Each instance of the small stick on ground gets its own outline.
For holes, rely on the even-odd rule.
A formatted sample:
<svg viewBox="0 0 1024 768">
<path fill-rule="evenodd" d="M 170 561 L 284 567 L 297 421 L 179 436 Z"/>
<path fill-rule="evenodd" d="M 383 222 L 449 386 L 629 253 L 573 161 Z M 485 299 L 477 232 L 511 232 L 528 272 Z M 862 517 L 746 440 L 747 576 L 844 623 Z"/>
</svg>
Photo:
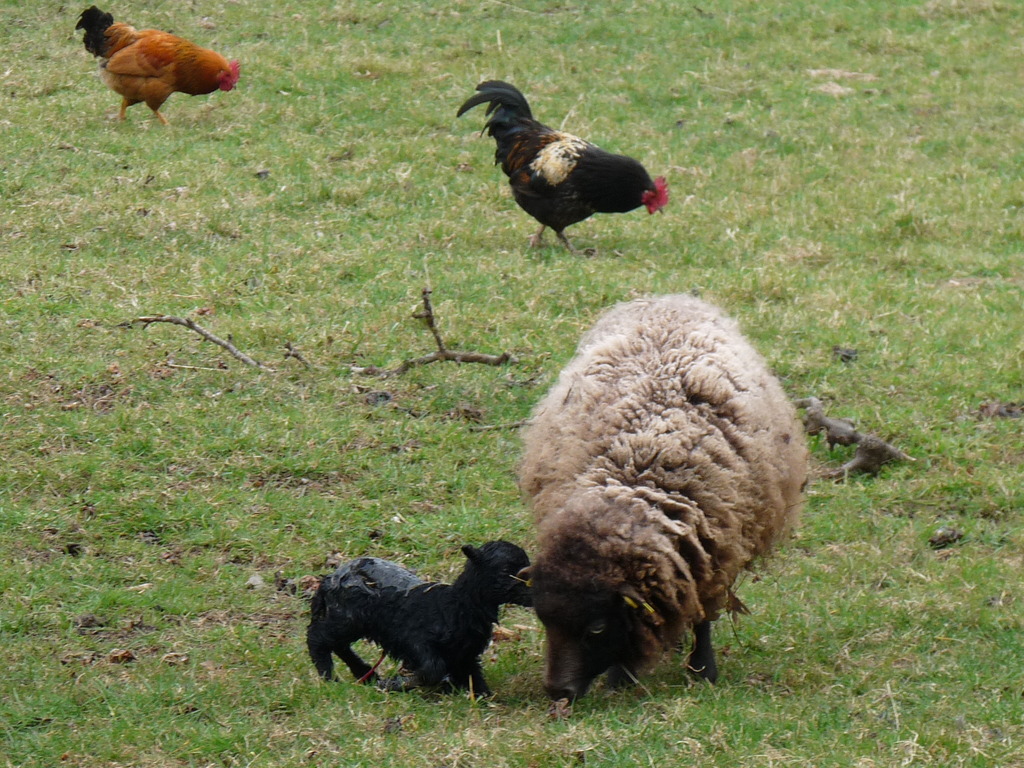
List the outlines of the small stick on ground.
<svg viewBox="0 0 1024 768">
<path fill-rule="evenodd" d="M 897 460 L 916 461 L 912 457 L 878 437 L 873 435 L 864 435 L 858 444 L 855 457 L 828 475 L 834 478 L 842 478 L 851 473 L 860 472 L 871 474 L 877 473 L 884 464 Z"/>
<path fill-rule="evenodd" d="M 530 423 L 530 419 L 524 419 L 517 421 L 508 423 L 484 425 L 472 425 L 467 428 L 471 432 L 479 432 L 521 428 Z"/>
<path fill-rule="evenodd" d="M 273 372 L 274 369 L 259 362 L 242 352 L 229 341 L 224 340 L 213 334 L 189 318 L 166 315 L 150 315 L 136 318 L 130 323 L 143 323 L 145 328 L 152 323 L 168 323 L 182 326 L 194 331 L 205 339 L 223 348 L 236 358 L 245 364 L 263 371 Z"/>
<path fill-rule="evenodd" d="M 356 372 L 385 377 L 402 375 L 411 368 L 439 361 L 452 361 L 458 363 L 478 363 L 496 366 L 504 364 L 512 359 L 508 352 L 497 355 L 483 353 L 452 350 L 447 347 L 436 325 L 434 312 L 430 299 L 432 291 L 426 287 L 422 291 L 423 308 L 412 316 L 425 321 L 435 340 L 437 351 L 415 358 L 404 361 L 394 369 L 380 369 L 372 367 L 352 369 Z"/>
<path fill-rule="evenodd" d="M 856 429 L 853 421 L 846 419 L 835 419 L 826 416 L 821 401 L 814 396 L 795 401 L 796 406 L 805 410 L 804 426 L 807 433 L 813 435 L 823 432 L 830 451 L 836 444 L 845 445 L 857 444 L 857 449 L 854 457 L 839 468 L 830 472 L 826 476 L 835 479 L 841 479 L 853 473 L 860 472 L 876 474 L 884 464 L 897 460 L 915 461 L 915 459 L 875 435 L 859 433 Z"/>
<path fill-rule="evenodd" d="M 294 347 L 291 342 L 285 342 L 285 352 L 284 357 L 287 361 L 288 358 L 294 358 L 302 364 L 308 369 L 312 369 L 312 366 L 300 352 L 296 349 Z"/>
<path fill-rule="evenodd" d="M 198 366 L 186 365 L 171 363 L 166 363 L 167 367 L 172 369 L 193 370 L 209 371 L 216 372 L 224 370 L 225 369 L 206 366 Z"/>
<path fill-rule="evenodd" d="M 833 449 L 836 444 L 845 445 L 858 444 L 863 437 L 854 427 L 854 422 L 847 419 L 836 419 L 825 416 L 823 403 L 817 397 L 808 397 L 795 402 L 796 407 L 805 409 L 806 413 L 804 420 L 805 431 L 810 435 L 816 435 L 824 431 L 829 450 Z"/>
</svg>

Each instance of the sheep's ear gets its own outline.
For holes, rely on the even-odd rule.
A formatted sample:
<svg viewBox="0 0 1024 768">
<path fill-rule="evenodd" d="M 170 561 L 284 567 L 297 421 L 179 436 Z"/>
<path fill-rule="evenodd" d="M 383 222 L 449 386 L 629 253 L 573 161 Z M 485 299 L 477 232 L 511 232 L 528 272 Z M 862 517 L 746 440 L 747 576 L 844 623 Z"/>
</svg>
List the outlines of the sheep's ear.
<svg viewBox="0 0 1024 768">
<path fill-rule="evenodd" d="M 521 569 L 515 576 L 516 579 L 523 582 L 528 587 L 532 587 L 532 566 L 528 566 Z"/>
<path fill-rule="evenodd" d="M 462 553 L 472 562 L 476 563 L 480 556 L 480 552 L 475 548 L 469 545 L 464 545 L 461 549 Z"/>
</svg>

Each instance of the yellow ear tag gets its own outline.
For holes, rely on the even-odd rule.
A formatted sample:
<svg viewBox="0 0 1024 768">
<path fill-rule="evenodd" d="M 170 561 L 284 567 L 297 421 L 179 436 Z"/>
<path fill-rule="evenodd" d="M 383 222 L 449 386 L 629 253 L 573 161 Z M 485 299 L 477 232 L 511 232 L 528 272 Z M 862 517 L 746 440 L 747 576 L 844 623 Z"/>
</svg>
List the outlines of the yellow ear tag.
<svg viewBox="0 0 1024 768">
<path fill-rule="evenodd" d="M 657 614 L 652 605 L 646 601 L 639 604 L 629 596 L 622 595 L 624 602 L 631 608 L 635 609 L 642 607 L 648 612 L 653 615 Z"/>
</svg>

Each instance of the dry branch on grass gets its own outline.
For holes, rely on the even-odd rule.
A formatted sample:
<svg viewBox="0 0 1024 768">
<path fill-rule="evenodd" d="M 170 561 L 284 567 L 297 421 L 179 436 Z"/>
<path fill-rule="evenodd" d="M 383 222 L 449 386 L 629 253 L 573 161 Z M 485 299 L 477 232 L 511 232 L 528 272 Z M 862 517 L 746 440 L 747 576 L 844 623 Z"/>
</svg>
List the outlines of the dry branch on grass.
<svg viewBox="0 0 1024 768">
<path fill-rule="evenodd" d="M 825 438 L 831 451 L 836 444 L 845 445 L 859 444 L 863 436 L 855 429 L 853 421 L 846 419 L 834 419 L 826 416 L 822 402 L 817 397 L 810 397 L 796 401 L 795 406 L 805 410 L 804 427 L 808 435 L 815 435 L 825 432 Z"/>
<path fill-rule="evenodd" d="M 152 323 L 168 323 L 185 327 L 195 332 L 205 339 L 223 348 L 236 358 L 247 365 L 265 371 L 272 372 L 276 370 L 257 361 L 240 350 L 229 341 L 220 338 L 204 328 L 191 319 L 168 315 L 148 315 L 135 318 L 131 323 L 143 323 L 145 328 Z"/>
<path fill-rule="evenodd" d="M 509 429 L 518 429 L 525 426 L 530 423 L 530 419 L 523 419 L 514 422 L 484 425 L 471 425 L 468 429 L 472 432 L 478 432 L 502 430 Z"/>
<path fill-rule="evenodd" d="M 854 422 L 848 419 L 837 419 L 826 416 L 822 402 L 817 397 L 810 397 L 795 401 L 795 405 L 805 410 L 804 427 L 809 435 L 823 434 L 830 450 L 836 445 L 857 445 L 856 453 L 852 459 L 826 475 L 831 478 L 840 479 L 857 472 L 872 474 L 877 473 L 884 464 L 897 460 L 916 461 L 912 457 L 875 435 L 860 433 L 855 427 Z"/>
<path fill-rule="evenodd" d="M 414 318 L 424 320 L 434 338 L 438 349 L 426 355 L 404 361 L 394 369 L 381 369 L 374 366 L 360 368 L 352 367 L 354 372 L 383 377 L 402 375 L 411 368 L 439 361 L 452 361 L 458 363 L 478 363 L 495 366 L 504 364 L 513 358 L 507 353 L 496 355 L 483 353 L 452 350 L 447 347 L 436 325 L 434 312 L 430 299 L 432 291 L 425 287 L 422 292 L 423 309 L 413 314 Z"/>
<path fill-rule="evenodd" d="M 285 350 L 284 359 L 292 358 L 295 359 L 303 365 L 304 365 L 306 369 L 310 369 L 313 367 L 309 361 L 293 346 L 291 342 L 285 342 Z"/>
</svg>

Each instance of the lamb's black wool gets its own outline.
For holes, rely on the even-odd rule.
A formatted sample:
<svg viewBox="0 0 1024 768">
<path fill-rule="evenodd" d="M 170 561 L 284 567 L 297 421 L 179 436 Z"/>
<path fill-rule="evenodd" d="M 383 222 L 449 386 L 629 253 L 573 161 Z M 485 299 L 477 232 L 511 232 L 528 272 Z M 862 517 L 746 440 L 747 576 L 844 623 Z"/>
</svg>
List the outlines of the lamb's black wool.
<svg viewBox="0 0 1024 768">
<path fill-rule="evenodd" d="M 311 621 L 306 635 L 309 653 L 322 679 L 333 679 L 332 652 L 340 656 L 357 680 L 373 680 L 382 688 L 402 690 L 423 685 L 473 691 L 477 695 L 490 695 L 478 658 L 489 643 L 500 605 L 508 603 L 531 606 L 530 590 L 517 574 L 530 563 L 522 548 L 504 541 L 491 541 L 478 549 L 467 545 L 461 549 L 468 559 L 464 570 L 452 585 L 424 582 L 399 564 L 376 558 L 360 558 L 343 565 L 323 580 L 311 603 Z M 350 646 L 361 638 L 370 639 L 414 674 L 409 678 L 378 680 L 371 667 Z"/>
</svg>

